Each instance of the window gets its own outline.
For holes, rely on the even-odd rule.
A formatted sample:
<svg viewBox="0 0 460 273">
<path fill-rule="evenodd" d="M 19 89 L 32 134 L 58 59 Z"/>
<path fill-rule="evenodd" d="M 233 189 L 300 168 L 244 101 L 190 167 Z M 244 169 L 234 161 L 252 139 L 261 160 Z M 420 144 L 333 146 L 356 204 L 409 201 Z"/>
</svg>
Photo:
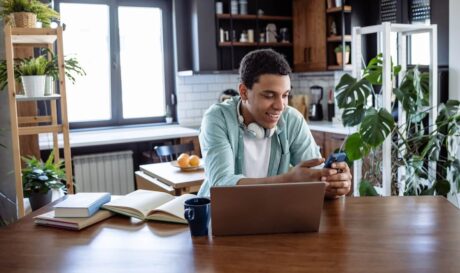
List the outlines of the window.
<svg viewBox="0 0 460 273">
<path fill-rule="evenodd" d="M 150 1 L 115 1 L 111 0 L 91 1 L 62 0 L 57 2 L 57 7 L 61 15 L 61 22 L 65 25 L 64 38 L 64 55 L 75 56 L 87 72 L 86 76 L 78 78 L 75 85 L 66 82 L 68 97 L 68 114 L 71 128 L 78 128 L 130 124 L 164 122 L 167 105 L 173 105 L 172 97 L 173 91 L 172 22 L 171 1 L 164 0 Z"/>
<path fill-rule="evenodd" d="M 430 37 L 429 33 L 420 33 L 411 35 L 410 40 L 410 58 L 409 63 L 416 65 L 430 65 Z M 431 12 L 430 5 L 430 0 L 409 0 L 409 19 L 412 24 L 424 24 L 429 25 L 430 23 Z"/>
</svg>

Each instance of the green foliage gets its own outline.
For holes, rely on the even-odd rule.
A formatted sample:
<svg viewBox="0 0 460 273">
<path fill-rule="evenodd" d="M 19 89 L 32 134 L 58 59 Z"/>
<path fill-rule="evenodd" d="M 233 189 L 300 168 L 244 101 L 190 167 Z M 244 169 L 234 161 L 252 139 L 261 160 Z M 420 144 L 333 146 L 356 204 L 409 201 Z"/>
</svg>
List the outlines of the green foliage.
<svg viewBox="0 0 460 273">
<path fill-rule="evenodd" d="M 43 56 L 40 56 L 36 58 L 29 58 L 23 59 L 20 63 L 18 67 L 18 70 L 21 76 L 41 75 L 45 75 L 46 73 L 46 69 L 48 64 L 48 60 Z"/>
<path fill-rule="evenodd" d="M 460 190 L 460 163 L 456 153 L 458 145 L 456 138 L 460 136 L 460 101 L 449 101 L 438 106 L 438 116 L 435 124 L 426 124 L 426 118 L 432 109 L 429 104 L 429 74 L 420 72 L 417 67 L 407 70 L 404 74 L 399 87 L 393 89 L 394 99 L 398 101 L 405 111 L 407 123 L 397 126 L 391 114 L 385 109 L 370 105 L 371 96 L 375 96 L 374 87 L 382 84 L 382 74 L 383 68 L 382 53 L 371 60 L 363 72 L 362 78 L 358 80 L 347 74 L 342 77 L 336 88 L 338 106 L 343 110 L 342 118 L 344 126 L 358 126 L 357 132 L 349 136 L 345 143 L 345 150 L 347 157 L 353 160 L 361 159 L 367 156 L 375 157 L 376 153 L 369 153 L 380 148 L 385 139 L 392 137 L 392 171 L 394 180 L 399 167 L 404 167 L 406 173 L 403 179 L 405 183 L 405 188 L 395 190 L 403 191 L 405 195 L 431 195 L 436 194 L 445 196 L 452 190 Z M 363 184 L 363 195 L 372 194 L 365 188 L 371 180 L 365 177 L 375 178 L 377 172 L 381 173 L 380 168 L 371 166 L 372 171 L 363 175 L 367 182 Z M 391 65 L 392 79 L 399 75 L 401 67 Z M 371 160 L 375 166 L 379 166 L 379 159 L 375 158 Z M 436 163 L 436 175 L 432 174 L 433 163 Z M 445 156 L 441 151 L 448 152 Z"/>
<path fill-rule="evenodd" d="M 0 91 L 3 91 L 7 85 L 8 81 L 7 71 L 7 67 L 6 60 L 0 60 Z M 20 79 L 20 73 L 18 69 L 18 65 L 15 65 L 14 68 L 14 73 L 16 81 L 19 81 Z"/>
<path fill-rule="evenodd" d="M 65 171 L 63 167 L 64 160 L 61 160 L 57 163 L 54 162 L 54 152 L 51 152 L 46 162 L 37 159 L 33 156 L 27 157 L 22 158 L 26 165 L 26 167 L 22 169 L 22 177 L 24 196 L 29 197 L 32 192 L 43 193 L 43 194 L 47 193 L 51 189 L 61 189 L 65 190 L 64 184 L 60 181 L 65 180 Z"/>
<path fill-rule="evenodd" d="M 77 59 L 73 57 L 64 57 L 64 68 L 66 78 L 70 80 L 74 85 L 76 81 L 76 75 L 85 76 L 86 74 L 85 70 L 81 67 Z M 44 49 L 44 52 L 51 55 L 51 60 L 47 62 L 46 71 L 46 75 L 51 76 L 55 80 L 59 80 L 59 68 L 57 56 L 53 52 L 48 49 Z"/>
<path fill-rule="evenodd" d="M 370 181 L 362 179 L 359 185 L 359 190 L 360 196 L 379 196 L 379 195 L 375 189 Z"/>
<path fill-rule="evenodd" d="M 343 52 L 343 44 L 342 46 L 341 44 L 337 46 L 334 50 L 335 53 Z M 348 45 L 345 46 L 345 51 L 348 52 L 350 52 L 350 46 Z"/>
<path fill-rule="evenodd" d="M 51 57 L 51 60 L 49 60 L 44 56 L 40 56 L 36 58 L 18 59 L 15 60 L 14 71 L 15 78 L 18 82 L 20 80 L 20 76 L 25 75 L 46 75 L 51 76 L 54 80 L 58 80 L 59 78 L 58 62 L 55 54 L 47 49 L 44 49 L 45 53 L 50 53 Z M 77 59 L 73 57 L 64 57 L 64 68 L 66 78 L 70 80 L 74 85 L 76 81 L 76 75 L 82 76 L 86 76 L 86 73 L 79 63 Z M 7 68 L 6 60 L 0 60 L 0 91 L 5 89 L 4 88 L 8 85 Z M 38 70 L 42 73 L 44 68 L 44 74 L 27 74 L 30 73 L 34 73 Z"/>
<path fill-rule="evenodd" d="M 47 5 L 36 0 L 0 0 L 0 4 L 3 8 L 0 12 L 0 17 L 5 17 L 15 12 L 29 12 L 33 13 L 37 15 L 37 20 L 41 22 L 44 27 L 48 27 L 53 19 L 59 19 L 59 13 L 54 10 Z"/>
</svg>

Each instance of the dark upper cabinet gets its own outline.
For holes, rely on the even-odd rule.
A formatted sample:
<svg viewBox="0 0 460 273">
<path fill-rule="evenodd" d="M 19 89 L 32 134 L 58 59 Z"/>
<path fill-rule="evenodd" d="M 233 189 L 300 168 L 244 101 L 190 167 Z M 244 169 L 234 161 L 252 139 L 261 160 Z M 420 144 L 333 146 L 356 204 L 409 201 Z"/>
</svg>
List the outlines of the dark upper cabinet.
<svg viewBox="0 0 460 273">
<path fill-rule="evenodd" d="M 214 0 L 174 0 L 174 15 L 176 54 L 177 65 L 176 66 L 178 71 L 191 70 L 197 72 L 217 70 L 217 54 L 215 30 L 215 5 Z"/>
<path fill-rule="evenodd" d="M 294 33 L 293 37 L 294 49 L 293 67 L 295 72 L 310 71 L 325 71 L 327 67 L 326 56 L 326 7 L 325 0 L 293 0 L 293 23 Z"/>
</svg>

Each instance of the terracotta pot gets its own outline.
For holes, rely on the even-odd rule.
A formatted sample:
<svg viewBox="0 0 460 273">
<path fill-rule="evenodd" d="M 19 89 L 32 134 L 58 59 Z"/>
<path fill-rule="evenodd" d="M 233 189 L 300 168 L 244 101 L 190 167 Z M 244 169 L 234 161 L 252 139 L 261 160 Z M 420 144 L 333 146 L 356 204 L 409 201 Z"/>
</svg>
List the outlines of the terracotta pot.
<svg viewBox="0 0 460 273">
<path fill-rule="evenodd" d="M 342 52 L 336 52 L 336 60 L 338 65 L 342 65 L 343 58 L 342 56 Z M 350 52 L 345 52 L 345 64 L 348 64 L 349 60 L 349 58 Z"/>
<path fill-rule="evenodd" d="M 38 209 L 46 205 L 51 202 L 52 196 L 52 192 L 50 189 L 46 194 L 38 193 L 33 192 L 33 193 L 30 194 L 29 199 L 30 204 L 33 211 Z"/>
</svg>

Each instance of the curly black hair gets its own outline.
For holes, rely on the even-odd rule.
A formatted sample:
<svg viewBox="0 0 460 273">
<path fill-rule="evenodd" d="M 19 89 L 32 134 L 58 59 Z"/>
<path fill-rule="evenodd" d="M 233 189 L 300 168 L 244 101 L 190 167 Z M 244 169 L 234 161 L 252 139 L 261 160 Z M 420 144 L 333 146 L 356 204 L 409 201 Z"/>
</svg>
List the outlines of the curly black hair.
<svg viewBox="0 0 460 273">
<path fill-rule="evenodd" d="M 241 61 L 240 66 L 239 72 L 241 81 L 248 89 L 252 89 L 254 83 L 257 83 L 261 75 L 265 74 L 286 75 L 290 76 L 291 72 L 292 72 L 290 67 L 284 56 L 277 52 L 271 49 L 261 49 L 252 51 L 245 55 Z"/>
</svg>

